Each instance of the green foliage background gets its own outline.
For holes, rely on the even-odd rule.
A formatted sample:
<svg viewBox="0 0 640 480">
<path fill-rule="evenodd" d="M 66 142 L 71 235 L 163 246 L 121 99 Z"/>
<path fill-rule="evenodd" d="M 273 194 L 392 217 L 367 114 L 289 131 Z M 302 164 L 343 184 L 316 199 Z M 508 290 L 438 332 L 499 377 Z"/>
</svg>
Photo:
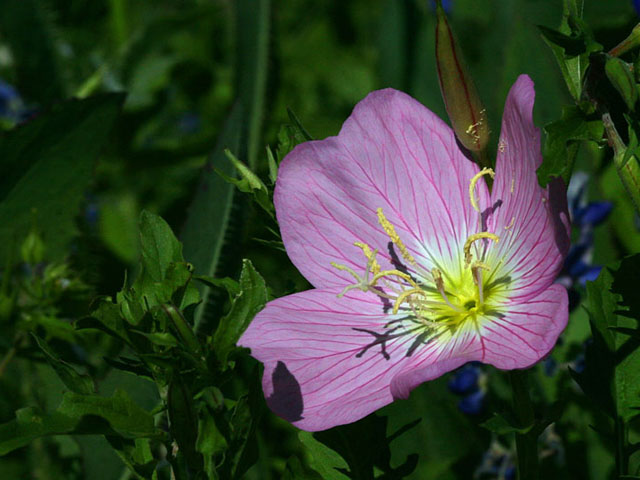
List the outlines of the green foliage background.
<svg viewBox="0 0 640 480">
<path fill-rule="evenodd" d="M 0 77 L 18 90 L 33 117 L 21 126 L 5 119 L 0 137 L 0 266 L 0 478 L 78 479 L 170 478 L 170 468 L 177 478 L 264 479 L 369 478 L 469 479 L 494 438 L 514 431 L 509 425 L 483 429 L 478 425 L 489 418 L 462 415 L 443 378 L 420 386 L 411 397 L 357 423 L 317 435 L 301 432 L 266 410 L 259 383 L 259 366 L 234 341 L 267 300 L 309 287 L 284 254 L 270 200 L 278 161 L 308 134 L 316 139 L 335 135 L 355 104 L 374 88 L 403 89 L 446 120 L 436 72 L 434 49 L 435 16 L 429 2 L 414 0 L 299 1 L 295 0 L 157 0 L 150 2 L 118 0 L 0 0 Z M 552 52 L 536 25 L 559 28 L 564 2 L 552 0 L 455 0 L 449 17 L 488 113 L 492 132 L 499 132 L 503 103 L 510 86 L 521 73 L 530 74 L 536 85 L 535 123 L 548 126 L 548 151 L 563 156 L 569 142 L 594 139 L 577 107 L 570 107 L 560 122 L 563 106 L 574 103 Z M 559 400 L 562 411 L 555 428 L 564 446 L 564 461 L 542 461 L 547 478 L 604 479 L 613 475 L 615 452 L 606 436 L 617 414 L 632 422 L 638 405 L 637 355 L 621 366 L 607 363 L 607 375 L 615 377 L 612 397 L 602 393 L 588 373 L 574 382 L 567 368 L 552 378 L 536 367 L 534 397 L 541 410 Z M 604 264 L 640 250 L 633 204 L 625 195 L 606 150 L 592 143 L 579 150 L 576 166 L 591 173 L 590 196 L 612 200 L 615 206 L 611 221 L 595 232 L 594 262 Z M 553 358 L 565 365 L 577 356 L 593 328 L 603 349 L 615 353 L 630 333 L 608 327 L 633 329 L 637 324 L 616 310 L 637 308 L 608 272 L 589 288 L 588 306 L 577 309 Z M 628 0 L 586 1 L 583 20 L 606 51 L 624 39 L 639 19 Z M 490 412 L 503 410 L 509 401 L 509 386 L 500 372 L 489 370 Z M 618 267 L 629 283 L 636 281 L 637 256 Z M 633 389 L 630 403 L 616 406 L 617 389 Z M 637 442 L 637 426 L 630 423 L 631 442 Z M 632 472 L 639 464 L 630 451 Z"/>
</svg>

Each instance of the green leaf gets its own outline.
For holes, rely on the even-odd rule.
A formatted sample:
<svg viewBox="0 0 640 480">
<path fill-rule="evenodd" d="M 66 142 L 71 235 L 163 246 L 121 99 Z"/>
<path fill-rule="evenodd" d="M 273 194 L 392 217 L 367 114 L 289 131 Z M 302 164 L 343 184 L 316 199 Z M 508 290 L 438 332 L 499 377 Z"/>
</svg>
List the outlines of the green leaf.
<svg viewBox="0 0 640 480">
<path fill-rule="evenodd" d="M 16 242 L 25 238 L 35 222 L 46 246 L 45 259 L 52 260 L 61 258 L 67 254 L 67 244 L 77 231 L 75 221 L 85 191 L 93 173 L 93 164 L 117 116 L 124 97 L 118 94 L 107 94 L 80 100 L 73 100 L 59 104 L 35 119 L 13 130 L 0 135 L 0 168 L 3 173 L 0 183 L 0 264 L 4 264 Z"/>
<path fill-rule="evenodd" d="M 270 11 L 271 7 L 270 0 L 238 0 L 234 3 L 236 19 L 236 43 L 238 64 L 236 73 L 238 98 L 243 108 L 243 120 L 242 124 L 245 130 L 244 135 L 247 140 L 247 152 L 240 152 L 240 158 L 246 158 L 249 168 L 255 171 L 257 167 L 264 113 L 269 46 Z"/>
<path fill-rule="evenodd" d="M 581 101 L 583 80 L 589 63 L 589 54 L 602 50 L 602 46 L 596 42 L 590 30 L 581 18 L 581 11 L 573 1 L 564 1 L 563 12 L 563 19 L 559 30 L 555 30 L 542 26 L 538 27 L 545 41 L 551 49 L 557 61 L 570 93 L 576 102 Z"/>
<path fill-rule="evenodd" d="M 229 228 L 235 188 L 213 171 L 213 167 L 229 176 L 234 175 L 234 167 L 224 153 L 226 148 L 236 152 L 240 144 L 242 120 L 241 108 L 237 105 L 229 115 L 217 145 L 202 175 L 201 182 L 190 206 L 186 222 L 181 233 L 185 258 L 195 266 L 196 274 L 211 277 L 216 275 L 222 250 Z M 207 285 L 199 285 L 202 302 L 197 308 L 194 315 L 194 327 L 196 331 L 201 324 L 208 298 L 211 291 Z"/>
<path fill-rule="evenodd" d="M 146 480 L 151 478 L 155 471 L 158 461 L 154 459 L 152 454 L 150 440 L 146 438 L 128 439 L 116 436 L 110 435 L 105 437 L 110 445 L 121 459 L 138 480 Z"/>
<path fill-rule="evenodd" d="M 174 235 L 168 224 L 159 216 L 143 211 L 140 217 L 140 235 L 141 241 L 142 263 L 145 272 L 149 274 L 154 281 L 159 282 L 165 279 L 167 271 L 172 263 L 183 261 L 181 244 Z"/>
<path fill-rule="evenodd" d="M 43 352 L 47 361 L 55 371 L 58 376 L 65 386 L 75 393 L 89 395 L 94 393 L 95 389 L 93 380 L 90 376 L 78 373 L 71 365 L 57 357 L 51 350 L 45 341 L 32 333 L 32 335 L 38 346 Z"/>
<path fill-rule="evenodd" d="M 214 417 L 211 413 L 207 412 L 199 417 L 198 436 L 196 442 L 196 450 L 202 454 L 204 458 L 204 468 L 211 479 L 215 471 L 214 456 L 222 452 L 228 448 L 227 441 L 217 427 L 215 422 Z"/>
<path fill-rule="evenodd" d="M 228 356 L 236 347 L 236 343 L 253 318 L 264 306 L 268 299 L 266 285 L 263 279 L 249 260 L 245 258 L 239 281 L 240 292 L 234 299 L 229 313 L 221 319 L 213 338 L 213 343 L 216 356 L 223 368 L 226 364 Z"/>
<path fill-rule="evenodd" d="M 298 435 L 299 439 L 305 447 L 308 455 L 308 460 L 311 467 L 320 474 L 324 480 L 348 480 L 350 477 L 340 472 L 338 469 L 348 470 L 348 465 L 345 459 L 341 457 L 338 453 L 317 440 L 313 436 L 310 432 L 301 431 Z"/>
<path fill-rule="evenodd" d="M 533 425 L 529 425 L 528 427 L 524 428 L 516 426 L 513 421 L 509 420 L 499 413 L 494 413 L 489 419 L 480 424 L 480 426 L 494 433 L 502 435 L 513 433 L 527 434 L 533 427 Z"/>
<path fill-rule="evenodd" d="M 55 412 L 46 414 L 35 408 L 29 407 L 16 411 L 16 419 L 0 425 L 0 456 L 28 444 L 35 439 L 44 436 L 70 434 L 89 434 L 120 435 L 132 438 L 145 436 L 150 437 L 159 434 L 154 426 L 153 417 L 134 403 L 124 391 L 116 390 L 114 396 L 110 398 L 93 395 L 80 395 L 70 392 L 66 393 L 61 404 Z"/>
<path fill-rule="evenodd" d="M 408 455 L 404 463 L 396 468 L 391 467 L 391 454 L 390 443 L 408 430 L 414 427 L 418 422 L 413 422 L 400 428 L 395 434 L 387 436 L 387 426 L 388 418 L 375 415 L 371 415 L 355 423 L 341 426 L 314 434 L 314 438 L 337 453 L 347 463 L 349 476 L 355 479 L 367 479 L 374 478 L 374 473 L 380 471 L 384 474 L 382 478 L 395 478 L 400 479 L 412 474 L 417 464 L 418 455 L 414 454 Z M 327 456 L 328 452 L 322 451 L 323 459 Z M 330 458 L 335 462 L 336 458 L 333 454 Z M 313 468 L 317 470 L 314 463 Z"/>
<path fill-rule="evenodd" d="M 170 425 L 170 431 L 176 442 L 180 450 L 179 451 L 184 457 L 189 468 L 195 471 L 201 470 L 203 466 L 203 459 L 196 449 L 196 442 L 198 434 L 198 418 L 196 414 L 193 397 L 188 387 L 185 383 L 180 374 L 176 374 L 169 385 L 167 401 Z"/>
<path fill-rule="evenodd" d="M 543 151 L 544 160 L 537 172 L 539 182 L 541 186 L 545 186 L 555 177 L 562 177 L 567 181 L 573 167 L 576 152 L 567 151 L 578 141 L 592 141 L 597 142 L 601 141 L 604 131 L 604 127 L 600 119 L 588 117 L 577 107 L 563 107 L 561 119 L 546 125 L 544 129 L 547 135 Z"/>
<path fill-rule="evenodd" d="M 593 335 L 593 343 L 587 349 L 585 372 L 581 374 L 574 374 L 586 394 L 606 413 L 612 418 L 628 421 L 640 413 L 637 408 L 640 402 L 640 340 L 635 336 L 630 336 L 624 329 L 637 329 L 640 316 L 640 305 L 637 298 L 637 290 L 632 286 L 637 285 L 637 273 L 640 269 L 640 254 L 625 258 L 617 267 L 603 269 L 596 281 L 587 283 L 588 302 L 587 306 Z"/>
</svg>

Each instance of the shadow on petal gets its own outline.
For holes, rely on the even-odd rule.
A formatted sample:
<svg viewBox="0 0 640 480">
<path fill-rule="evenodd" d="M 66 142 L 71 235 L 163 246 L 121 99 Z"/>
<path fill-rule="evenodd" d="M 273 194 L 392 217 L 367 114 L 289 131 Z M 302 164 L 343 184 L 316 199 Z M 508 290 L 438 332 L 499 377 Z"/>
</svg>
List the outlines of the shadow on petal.
<svg viewBox="0 0 640 480">
<path fill-rule="evenodd" d="M 303 400 L 300 385 L 296 378 L 288 369 L 284 362 L 278 361 L 277 365 L 272 374 L 273 393 L 266 399 L 266 403 L 273 412 L 284 419 L 290 422 L 295 422 L 303 419 L 302 415 L 303 409 Z"/>
</svg>

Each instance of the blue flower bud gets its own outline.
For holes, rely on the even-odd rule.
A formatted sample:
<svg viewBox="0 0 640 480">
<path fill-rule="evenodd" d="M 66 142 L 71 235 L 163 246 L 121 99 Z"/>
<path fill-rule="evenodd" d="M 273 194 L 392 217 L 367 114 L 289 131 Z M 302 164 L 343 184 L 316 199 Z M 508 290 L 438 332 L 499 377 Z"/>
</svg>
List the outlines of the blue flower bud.
<svg viewBox="0 0 640 480">
<path fill-rule="evenodd" d="M 458 407 L 461 412 L 468 415 L 477 415 L 481 413 L 484 407 L 485 392 L 481 390 L 478 390 L 462 398 L 458 403 Z"/>
<path fill-rule="evenodd" d="M 448 386 L 451 392 L 461 395 L 478 390 L 479 369 L 475 365 L 467 364 L 453 374 L 449 381 Z"/>
</svg>

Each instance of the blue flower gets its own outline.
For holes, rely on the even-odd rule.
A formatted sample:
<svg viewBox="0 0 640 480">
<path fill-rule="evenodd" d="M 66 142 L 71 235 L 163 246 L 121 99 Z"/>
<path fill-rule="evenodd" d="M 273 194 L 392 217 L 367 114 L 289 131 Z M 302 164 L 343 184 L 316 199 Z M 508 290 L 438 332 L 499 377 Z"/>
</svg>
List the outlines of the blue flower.
<svg viewBox="0 0 640 480">
<path fill-rule="evenodd" d="M 479 415 L 483 410 L 486 393 L 485 380 L 485 375 L 478 363 L 473 362 L 465 365 L 452 374 L 449 380 L 448 385 L 449 389 L 454 393 L 462 396 L 458 403 L 458 407 L 461 412 L 470 415 Z"/>
<path fill-rule="evenodd" d="M 23 122 L 29 119 L 34 114 L 34 110 L 26 107 L 23 100 L 16 89 L 11 85 L 0 79 L 0 123 L 4 121 L 4 123 L 8 122 L 11 126 L 14 124 Z"/>
<path fill-rule="evenodd" d="M 472 363 L 470 363 L 465 365 L 461 368 L 454 372 L 449 381 L 448 386 L 451 391 L 456 394 L 461 395 L 472 392 L 478 389 L 478 381 L 480 374 L 480 370 L 478 366 Z"/>
<path fill-rule="evenodd" d="M 640 0 L 633 0 L 632 3 L 633 7 L 638 15 L 640 15 Z"/>
<path fill-rule="evenodd" d="M 464 414 L 473 416 L 478 415 L 483 412 L 484 406 L 484 402 L 486 394 L 485 391 L 478 389 L 478 390 L 467 395 L 460 399 L 458 403 L 458 409 Z"/>
<path fill-rule="evenodd" d="M 453 4 L 453 0 L 442 0 L 442 6 L 445 12 L 445 13 L 450 14 L 452 9 Z M 436 2 L 435 0 L 431 0 L 430 3 L 431 8 L 435 11 L 436 6 Z"/>
</svg>

